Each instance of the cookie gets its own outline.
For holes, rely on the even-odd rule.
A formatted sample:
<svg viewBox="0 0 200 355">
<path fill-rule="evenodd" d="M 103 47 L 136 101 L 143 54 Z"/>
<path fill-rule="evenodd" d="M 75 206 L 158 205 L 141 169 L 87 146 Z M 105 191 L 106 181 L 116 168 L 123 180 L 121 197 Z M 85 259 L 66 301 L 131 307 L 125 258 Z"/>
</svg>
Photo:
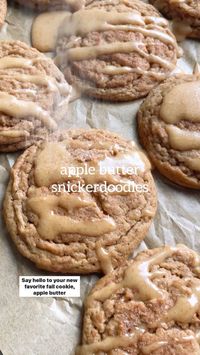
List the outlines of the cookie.
<svg viewBox="0 0 200 355">
<path fill-rule="evenodd" d="M 150 4 L 151 3 L 162 13 L 168 18 L 173 20 L 174 33 L 177 35 L 177 39 L 181 40 L 187 37 L 194 38 L 200 38 L 200 4 L 198 0 L 173 0 L 175 1 L 167 0 L 150 0 Z"/>
<path fill-rule="evenodd" d="M 7 1 L 5 0 L 0 0 L 0 28 L 3 24 L 6 16 L 7 10 Z"/>
<path fill-rule="evenodd" d="M 145 236 L 150 226 L 156 210 L 156 193 L 149 162 L 144 153 L 139 150 L 133 142 L 129 142 L 115 134 L 101 130 L 77 130 L 66 131 L 49 142 L 41 142 L 28 148 L 18 159 L 12 170 L 11 176 L 4 203 L 4 215 L 6 224 L 11 236 L 19 251 L 26 257 L 31 260 L 40 268 L 55 272 L 72 273 L 79 273 L 108 272 L 122 263 Z"/>
<path fill-rule="evenodd" d="M 33 8 L 39 11 L 42 11 L 50 9 L 70 9 L 74 11 L 76 11 L 82 8 L 86 5 L 92 1 L 93 0 L 14 0 L 18 3 L 22 5 L 27 6 L 31 8 Z"/>
<path fill-rule="evenodd" d="M 195 75 L 187 75 L 179 74 L 168 79 L 154 89 L 144 101 L 141 106 L 138 115 L 138 125 L 140 140 L 142 144 L 145 148 L 152 162 L 162 174 L 172 181 L 186 187 L 200 189 L 200 118 L 199 113 L 200 91 L 200 78 L 199 74 Z"/>
<path fill-rule="evenodd" d="M 95 354 L 113 354 L 122 355 L 126 354 L 137 355 L 149 354 L 154 355 L 186 355 L 191 354 L 196 355 L 200 353 L 199 341 L 200 337 L 200 258 L 196 253 L 183 245 L 177 245 L 177 247 L 168 246 L 150 250 L 140 253 L 135 259 L 128 262 L 113 272 L 105 276 L 96 283 L 85 302 L 85 311 L 83 325 L 83 345 L 77 349 L 76 355 Z"/>
<path fill-rule="evenodd" d="M 36 50 L 21 42 L 17 41 L 2 41 L 0 44 L 0 152 L 10 152 L 25 148 L 32 144 L 37 140 L 47 138 L 49 132 L 56 130 L 58 125 L 58 121 L 67 116 L 69 96 L 71 88 L 66 82 L 63 75 L 55 65 L 52 60 L 43 55 Z"/>
<path fill-rule="evenodd" d="M 69 82 L 86 94 L 95 98 L 113 101 L 125 101 L 137 99 L 146 95 L 156 84 L 164 79 L 174 69 L 177 59 L 178 48 L 175 38 L 169 29 L 168 24 L 152 6 L 137 0 L 104 0 L 100 1 L 93 1 L 85 10 L 81 10 L 75 13 L 63 23 L 58 36 L 56 64 L 60 67 Z"/>
</svg>

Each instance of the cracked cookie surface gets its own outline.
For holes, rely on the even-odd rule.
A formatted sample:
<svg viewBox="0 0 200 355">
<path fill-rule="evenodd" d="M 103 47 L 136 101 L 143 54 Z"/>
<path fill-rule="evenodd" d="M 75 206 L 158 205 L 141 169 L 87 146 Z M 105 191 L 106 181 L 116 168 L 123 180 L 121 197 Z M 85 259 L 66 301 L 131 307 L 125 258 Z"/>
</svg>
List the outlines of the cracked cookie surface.
<svg viewBox="0 0 200 355">
<path fill-rule="evenodd" d="M 72 130 L 55 137 L 51 142 L 41 142 L 28 148 L 17 160 L 12 170 L 11 177 L 4 202 L 4 217 L 9 232 L 19 251 L 26 257 L 31 260 L 40 268 L 56 272 L 86 273 L 99 272 L 107 272 L 123 262 L 146 235 L 156 211 L 156 193 L 148 159 L 134 144 L 110 132 L 92 129 L 93 130 Z M 96 190 L 88 191 L 85 186 L 102 186 L 105 180 L 108 186 L 128 186 L 134 189 L 130 192 L 124 191 Z M 86 165 L 94 169 L 94 174 L 85 172 L 79 176 L 67 170 L 66 174 L 61 174 L 61 168 L 82 167 Z M 136 172 L 123 170 L 129 166 L 133 167 L 140 166 Z M 84 189 L 73 192 L 79 183 Z M 113 167 L 113 171 L 106 171 L 106 167 Z M 69 190 L 65 189 L 68 182 L 71 186 Z M 100 175 L 99 168 L 104 170 Z M 135 190 L 135 184 L 139 187 Z"/>
<path fill-rule="evenodd" d="M 76 11 L 83 7 L 92 1 L 93 0 L 14 0 L 17 2 L 22 5 L 30 7 L 35 9 L 39 11 L 44 11 L 50 9 L 55 9 L 59 10 L 62 9 L 66 9 L 74 11 Z"/>
</svg>

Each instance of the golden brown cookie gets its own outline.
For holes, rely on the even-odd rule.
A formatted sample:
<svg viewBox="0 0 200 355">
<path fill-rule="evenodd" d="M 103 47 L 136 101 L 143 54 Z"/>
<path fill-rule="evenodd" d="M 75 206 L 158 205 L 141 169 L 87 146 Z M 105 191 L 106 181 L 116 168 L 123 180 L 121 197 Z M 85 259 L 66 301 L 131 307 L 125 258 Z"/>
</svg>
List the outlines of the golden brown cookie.
<svg viewBox="0 0 200 355">
<path fill-rule="evenodd" d="M 154 89 L 144 101 L 141 106 L 138 115 L 138 125 L 140 140 L 142 144 L 145 148 L 151 160 L 161 173 L 172 181 L 183 186 L 200 189 L 200 117 L 199 113 L 200 97 L 200 78 L 199 74 L 195 75 L 187 75 L 179 74 L 168 79 Z"/>
<path fill-rule="evenodd" d="M 35 9 L 39 11 L 42 11 L 50 9 L 70 9 L 76 11 L 83 7 L 92 1 L 93 0 L 14 0 L 17 2 L 22 5 L 30 7 Z"/>
<path fill-rule="evenodd" d="M 98 281 L 86 299 L 84 316 L 82 345 L 77 350 L 76 355 L 94 354 L 141 355 L 149 354 L 154 355 L 198 355 L 200 351 L 199 339 L 200 335 L 200 258 L 195 252 L 183 245 L 177 245 L 177 247 L 168 246 L 150 250 L 141 253 L 135 258 Z"/>
<path fill-rule="evenodd" d="M 3 24 L 6 16 L 7 10 L 7 1 L 5 0 L 0 0 L 0 28 Z"/>
<path fill-rule="evenodd" d="M 60 29 L 58 38 L 56 62 L 64 73 L 67 79 L 79 89 L 86 94 L 93 97 L 106 100 L 119 101 L 124 101 L 133 100 L 144 96 L 159 82 L 163 80 L 172 71 L 176 64 L 178 47 L 175 38 L 169 29 L 168 24 L 152 6 L 137 0 L 104 0 L 100 1 L 93 1 L 85 10 L 81 10 L 71 15 L 71 18 L 67 17 Z"/>
<path fill-rule="evenodd" d="M 52 60 L 43 55 L 36 50 L 21 42 L 17 41 L 2 41 L 0 44 L 0 152 L 6 152 L 15 151 L 27 147 L 39 139 L 46 139 L 49 133 L 57 129 L 58 121 L 67 116 L 69 96 L 71 88 L 66 82 L 63 75 L 55 65 Z"/>
<path fill-rule="evenodd" d="M 145 236 L 150 226 L 156 210 L 156 193 L 148 159 L 133 143 L 127 141 L 113 133 L 95 129 L 93 130 L 72 130 L 62 134 L 49 143 L 41 142 L 28 148 L 18 159 L 13 168 L 4 203 L 4 215 L 6 224 L 11 236 L 19 251 L 26 257 L 31 260 L 40 268 L 55 272 L 72 273 L 79 273 L 108 272 L 122 263 Z"/>
<path fill-rule="evenodd" d="M 174 31 L 177 36 L 177 38 L 181 40 L 187 37 L 194 38 L 200 38 L 200 4 L 199 0 L 150 0 L 150 4 L 151 3 L 163 14 L 170 19 L 173 19 L 173 23 Z"/>
</svg>

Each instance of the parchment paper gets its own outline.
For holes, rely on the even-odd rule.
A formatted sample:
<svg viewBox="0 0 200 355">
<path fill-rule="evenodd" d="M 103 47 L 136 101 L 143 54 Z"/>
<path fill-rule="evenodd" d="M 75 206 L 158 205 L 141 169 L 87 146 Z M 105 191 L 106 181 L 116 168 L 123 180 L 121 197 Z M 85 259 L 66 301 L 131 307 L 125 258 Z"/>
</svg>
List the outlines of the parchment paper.
<svg viewBox="0 0 200 355">
<path fill-rule="evenodd" d="M 1 219 L 0 224 L 0 349 L 4 355 L 73 355 L 76 344 L 80 342 L 82 307 L 84 296 L 92 286 L 97 278 L 97 275 L 81 277 L 81 298 L 76 299 L 36 298 L 18 298 L 18 275 L 45 275 L 45 273 L 37 269 L 34 265 L 18 254 L 9 237 Z M 200 209 L 199 204 L 200 198 L 197 192 L 179 188 L 165 181 L 158 173 L 154 172 L 158 193 L 158 211 L 153 224 L 145 240 L 140 246 L 138 250 L 156 247 L 165 244 L 173 245 L 177 243 L 183 243 L 195 250 L 200 252 Z M 80 99 L 71 103 L 67 121 L 62 126 L 66 128 L 75 127 L 90 127 L 107 129 L 118 133 L 129 139 L 137 139 L 135 116 L 141 101 L 126 104 L 114 104 L 95 102 L 88 99 Z M 8 10 L 6 23 L 0 33 L 0 39 L 18 39 L 30 44 L 30 34 L 32 19 L 36 15 L 20 7 L 11 6 Z M 191 73 L 194 63 L 200 60 L 200 42 L 189 40 L 183 42 L 184 56 L 178 63 L 176 71 L 183 71 Z M 1 204 L 9 175 L 9 170 L 18 154 L 0 154 L 0 194 Z"/>
</svg>

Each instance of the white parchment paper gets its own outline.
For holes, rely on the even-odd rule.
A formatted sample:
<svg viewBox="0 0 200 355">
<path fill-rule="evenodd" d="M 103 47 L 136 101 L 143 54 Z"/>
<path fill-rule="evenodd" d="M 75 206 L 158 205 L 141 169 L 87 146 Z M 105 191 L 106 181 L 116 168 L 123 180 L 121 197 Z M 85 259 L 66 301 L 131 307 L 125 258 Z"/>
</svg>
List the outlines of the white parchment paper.
<svg viewBox="0 0 200 355">
<path fill-rule="evenodd" d="M 4 355 L 73 355 L 76 344 L 80 341 L 82 307 L 84 296 L 92 286 L 97 278 L 96 275 L 81 277 L 81 299 L 35 298 L 18 298 L 18 275 L 45 275 L 45 273 L 37 269 L 17 252 L 8 235 L 1 219 L 0 224 L 0 349 Z M 165 244 L 183 243 L 195 250 L 200 252 L 200 197 L 197 192 L 179 188 L 165 181 L 158 173 L 154 172 L 158 193 L 158 209 L 156 217 L 146 238 L 138 250 L 155 247 Z M 82 98 L 70 104 L 70 111 L 68 115 L 68 121 L 62 124 L 63 128 L 78 127 L 90 127 L 107 129 L 118 133 L 129 139 L 137 139 L 135 116 L 141 101 L 130 103 L 114 104 L 98 102 Z M 30 35 L 32 20 L 35 14 L 20 7 L 11 5 L 8 10 L 6 22 L 0 33 L 0 39 L 18 39 L 30 44 Z M 184 50 L 184 57 L 179 60 L 176 71 L 183 71 L 191 73 L 195 62 L 200 60 L 200 42 L 188 40 L 181 43 Z M 9 171 L 18 154 L 0 154 L 0 197 L 1 205 L 9 175 Z"/>
</svg>

